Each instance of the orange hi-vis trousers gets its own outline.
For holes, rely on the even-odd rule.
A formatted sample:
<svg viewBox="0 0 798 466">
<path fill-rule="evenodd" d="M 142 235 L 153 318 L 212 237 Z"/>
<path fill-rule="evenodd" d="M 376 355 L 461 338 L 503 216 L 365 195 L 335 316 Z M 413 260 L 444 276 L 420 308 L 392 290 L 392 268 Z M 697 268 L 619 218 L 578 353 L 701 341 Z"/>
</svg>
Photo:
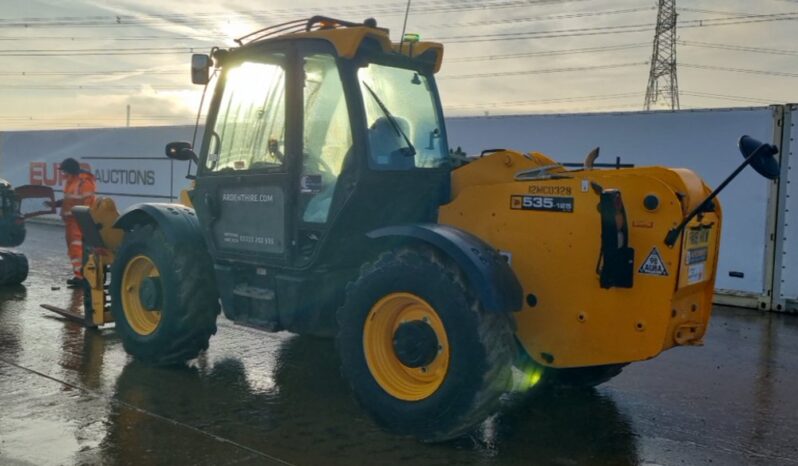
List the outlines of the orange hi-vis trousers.
<svg viewBox="0 0 798 466">
<path fill-rule="evenodd" d="M 72 216 L 64 217 L 65 227 L 65 232 L 68 254 L 71 264 L 74 276 L 77 278 L 82 278 L 82 272 L 83 248 L 82 235 L 76 219 Z"/>
</svg>

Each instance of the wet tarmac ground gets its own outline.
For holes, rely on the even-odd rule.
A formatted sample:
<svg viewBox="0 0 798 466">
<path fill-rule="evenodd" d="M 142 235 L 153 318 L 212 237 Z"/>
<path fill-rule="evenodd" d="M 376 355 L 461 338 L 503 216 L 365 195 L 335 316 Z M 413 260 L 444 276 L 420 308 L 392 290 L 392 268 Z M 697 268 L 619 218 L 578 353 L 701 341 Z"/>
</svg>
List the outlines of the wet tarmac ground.
<svg viewBox="0 0 798 466">
<path fill-rule="evenodd" d="M 62 229 L 53 226 L 29 225 L 29 237 L 21 249 L 31 261 L 31 274 L 24 287 L 0 290 L 0 465 L 96 464 L 172 465 L 176 464 L 427 465 L 656 465 L 789 465 L 798 464 L 798 317 L 717 307 L 704 348 L 676 348 L 651 361 L 629 365 L 620 376 L 594 390 L 508 395 L 501 411 L 466 438 L 432 446 L 381 432 L 356 405 L 339 373 L 334 342 L 285 334 L 270 334 L 234 325 L 222 318 L 209 351 L 186 367 L 161 369 L 140 365 L 128 358 L 112 328 L 90 331 L 39 308 L 40 302 L 65 307 L 80 306 L 81 295 L 62 286 L 68 272 Z"/>
</svg>

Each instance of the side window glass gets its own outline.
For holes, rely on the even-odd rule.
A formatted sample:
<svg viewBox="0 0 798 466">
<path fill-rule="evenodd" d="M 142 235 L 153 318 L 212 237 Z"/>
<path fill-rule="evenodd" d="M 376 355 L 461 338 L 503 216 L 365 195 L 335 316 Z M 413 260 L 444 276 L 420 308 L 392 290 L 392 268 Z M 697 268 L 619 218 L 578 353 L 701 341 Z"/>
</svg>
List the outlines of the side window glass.
<svg viewBox="0 0 798 466">
<path fill-rule="evenodd" d="M 285 122 L 285 70 L 281 63 L 285 60 L 281 54 L 271 58 L 276 63 L 246 62 L 226 72 L 225 87 L 213 131 L 206 164 L 206 168 L 212 171 L 232 171 L 266 169 L 280 170 L 284 164 Z"/>
<path fill-rule="evenodd" d="M 335 188 L 345 160 L 351 154 L 352 138 L 348 110 L 343 88 L 335 58 L 326 54 L 318 54 L 305 57 L 303 156 L 300 184 L 300 210 L 303 222 L 318 223 L 325 223 L 328 219 Z"/>
<path fill-rule="evenodd" d="M 442 139 L 441 125 L 436 108 L 436 100 L 427 77 L 415 71 L 372 63 L 358 70 L 358 78 L 364 102 L 368 128 L 368 137 L 370 153 L 369 164 L 373 170 L 406 170 L 418 168 L 435 168 L 445 166 L 448 162 L 447 151 Z"/>
</svg>

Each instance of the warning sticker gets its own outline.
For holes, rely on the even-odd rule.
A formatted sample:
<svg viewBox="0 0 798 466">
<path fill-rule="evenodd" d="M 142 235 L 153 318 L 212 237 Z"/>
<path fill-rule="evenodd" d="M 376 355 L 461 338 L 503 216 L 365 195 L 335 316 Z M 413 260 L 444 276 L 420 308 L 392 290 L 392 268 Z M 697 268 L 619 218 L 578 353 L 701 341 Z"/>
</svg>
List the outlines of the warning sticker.
<svg viewBox="0 0 798 466">
<path fill-rule="evenodd" d="M 669 276 L 668 272 L 664 262 L 659 252 L 655 246 L 643 262 L 637 273 L 660 276 Z"/>
</svg>

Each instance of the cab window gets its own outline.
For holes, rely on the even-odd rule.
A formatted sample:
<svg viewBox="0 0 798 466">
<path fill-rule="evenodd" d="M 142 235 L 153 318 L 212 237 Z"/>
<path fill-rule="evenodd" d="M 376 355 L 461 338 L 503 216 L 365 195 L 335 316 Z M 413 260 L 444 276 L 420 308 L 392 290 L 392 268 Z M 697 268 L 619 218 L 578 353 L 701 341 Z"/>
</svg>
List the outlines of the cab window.
<svg viewBox="0 0 798 466">
<path fill-rule="evenodd" d="M 245 62 L 226 71 L 225 84 L 211 138 L 206 164 L 207 169 L 215 172 L 266 169 L 280 171 L 284 165 L 286 107 L 285 103 L 285 71 L 283 54 L 269 57 L 268 62 Z"/>
<path fill-rule="evenodd" d="M 371 168 L 379 170 L 401 170 L 417 168 L 436 168 L 446 165 L 448 159 L 441 135 L 442 127 L 429 81 L 425 76 L 413 70 L 387 66 L 372 63 L 358 70 L 358 77 L 364 102 L 368 128 L 368 140 L 370 151 L 369 164 Z"/>
<path fill-rule="evenodd" d="M 303 221 L 311 223 L 325 223 L 328 219 L 335 189 L 346 158 L 351 155 L 352 137 L 348 110 L 343 87 L 335 58 L 326 54 L 309 55 L 304 60 L 304 108 L 303 159 L 300 183 L 300 203 Z"/>
</svg>

